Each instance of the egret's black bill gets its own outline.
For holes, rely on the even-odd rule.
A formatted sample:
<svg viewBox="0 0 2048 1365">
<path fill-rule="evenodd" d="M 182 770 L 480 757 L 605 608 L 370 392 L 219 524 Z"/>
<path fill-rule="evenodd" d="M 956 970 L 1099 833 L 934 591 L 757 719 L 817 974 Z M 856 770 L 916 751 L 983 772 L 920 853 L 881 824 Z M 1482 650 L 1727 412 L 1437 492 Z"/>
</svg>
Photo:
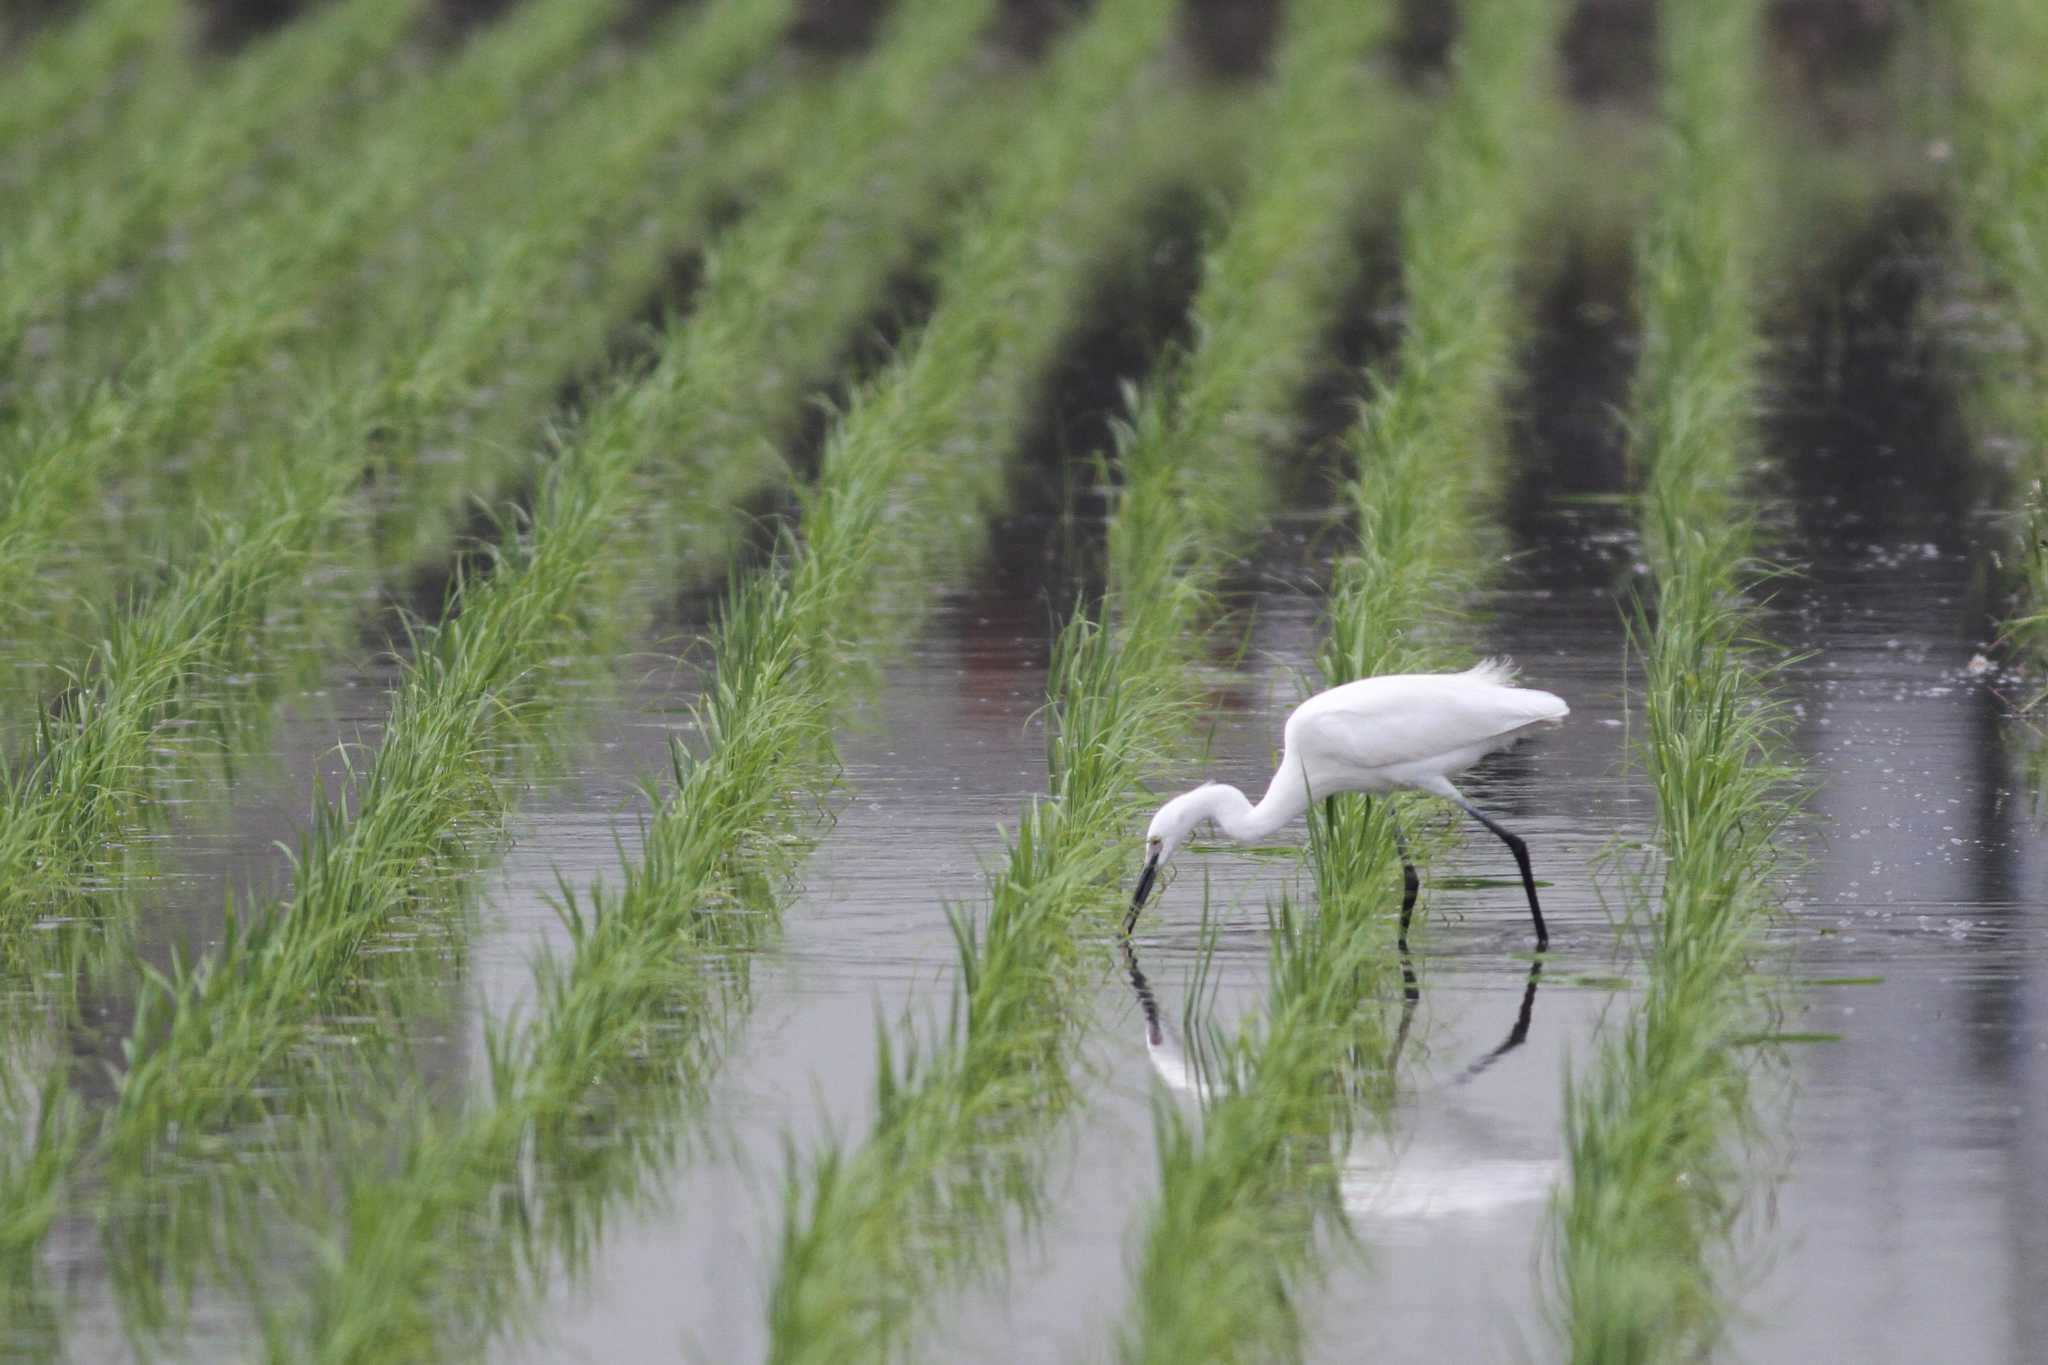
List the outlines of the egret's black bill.
<svg viewBox="0 0 2048 1365">
<path fill-rule="evenodd" d="M 1131 907 L 1125 923 L 1125 933 L 1127 937 L 1133 929 L 1144 904 L 1156 880 L 1159 864 L 1159 857 L 1155 854 L 1146 863 L 1138 882 Z"/>
</svg>

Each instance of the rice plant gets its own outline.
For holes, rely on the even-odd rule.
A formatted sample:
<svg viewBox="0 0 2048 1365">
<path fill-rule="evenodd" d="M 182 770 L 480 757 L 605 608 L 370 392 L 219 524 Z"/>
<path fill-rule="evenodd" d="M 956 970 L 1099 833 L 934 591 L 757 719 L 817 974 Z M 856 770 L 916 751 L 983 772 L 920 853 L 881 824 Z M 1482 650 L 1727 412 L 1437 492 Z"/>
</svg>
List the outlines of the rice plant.
<svg viewBox="0 0 2048 1365">
<path fill-rule="evenodd" d="M 1663 872 L 1650 933 L 1647 989 L 1639 1009 L 1567 1085 L 1569 1182 L 1558 1198 L 1556 1256 L 1562 1321 L 1574 1361 L 1694 1360 L 1719 1345 L 1731 1298 L 1730 1243 L 1746 1189 L 1741 1163 L 1749 1064 L 1738 1040 L 1756 1031 L 1763 1008 L 1749 966 L 1758 927 L 1774 903 L 1775 836 L 1790 811 L 1780 712 L 1752 625 L 1754 515 L 1743 496 L 1754 444 L 1760 232 L 1749 191 L 1762 162 L 1756 82 L 1760 5 L 1671 5 L 1665 15 L 1663 112 L 1668 126 L 1663 196 L 1638 251 L 1644 345 L 1633 398 L 1635 446 L 1644 471 L 1643 538 L 1656 581 L 1638 627 L 1646 655 L 1646 764 L 1656 797 Z"/>
<path fill-rule="evenodd" d="M 151 610 L 117 615 L 55 707 L 39 718 L 28 754 L 0 772 L 0 867 L 6 888 L 0 904 L 5 944 L 19 939 L 33 910 L 80 896 L 89 882 L 106 877 L 106 845 L 156 789 L 150 775 L 162 767 L 154 753 L 171 731 L 194 721 L 195 699 L 203 686 L 248 669 L 281 587 L 292 584 L 308 553 L 308 528 L 338 520 L 332 508 L 346 496 L 345 479 L 330 476 L 325 486 L 278 481 L 269 488 L 275 513 L 259 524 L 220 526 L 213 556 L 166 583 Z"/>
<path fill-rule="evenodd" d="M 16 52 L 9 53 L 9 98 L 0 105 L 0 145 L 10 149 L 0 180 L 0 222 L 15 224 L 46 183 L 39 177 L 64 154 L 89 156 L 97 127 L 110 122 L 126 130 L 126 120 L 105 114 L 107 88 L 132 64 L 169 49 L 175 53 L 184 6 L 176 0 L 114 0 L 21 39 L 13 33 L 0 34 Z M 125 112 L 126 101 L 114 101 Z"/>
<path fill-rule="evenodd" d="M 68 302 L 156 235 L 180 214 L 202 204 L 261 147 L 262 130 L 328 96 L 371 65 L 390 55 L 407 34 L 415 12 L 411 0 L 345 0 L 283 30 L 234 60 L 225 80 L 205 98 L 161 110 L 140 144 L 111 151 L 118 164 L 97 168 L 98 178 L 78 193 L 38 205 L 40 212 L 5 238 L 0 259 L 0 360 L 14 367 L 29 328 L 56 301 Z"/>
<path fill-rule="evenodd" d="M 1338 1223 L 1334 1168 L 1360 1102 L 1385 1092 L 1386 1010 L 1398 991 L 1393 924 L 1378 893 L 1395 855 L 1383 806 L 1341 801 L 1315 820 L 1311 840 L 1319 910 L 1311 920 L 1284 900 L 1276 910 L 1269 1008 L 1220 1058 L 1219 1096 L 1206 1106 L 1198 1128 L 1171 1106 L 1156 1106 L 1161 1192 L 1146 1217 L 1133 1297 L 1117 1345 L 1124 1360 L 1279 1359 L 1302 1353 L 1301 1295 L 1317 1277 L 1316 1228 Z M 1461 597 L 1487 495 L 1497 487 L 1492 456 L 1520 323 L 1518 272 L 1527 247 L 1561 6 L 1530 0 L 1472 14 L 1454 59 L 1455 85 L 1435 131 L 1423 183 L 1403 205 L 1401 241 L 1409 320 L 1393 377 L 1379 382 L 1350 439 L 1359 474 L 1348 493 L 1359 517 L 1360 547 L 1340 561 L 1320 664 L 1329 682 L 1444 663 L 1449 646 L 1435 630 Z"/>
<path fill-rule="evenodd" d="M 79 398 L 70 384 L 49 395 L 34 388 L 23 397 L 9 434 L 9 474 L 0 497 L 0 578 L 16 625 L 61 604 L 45 605 L 51 585 L 64 581 L 67 598 L 86 597 L 112 566 L 77 553 L 78 541 L 103 502 L 90 494 L 108 483 L 125 484 L 126 520 L 176 525 L 170 510 L 186 503 L 176 490 L 237 443 L 220 438 L 213 420 L 221 404 L 272 395 L 251 373 L 255 361 L 316 329 L 325 318 L 312 299 L 363 237 L 411 216 L 436 184 L 475 153 L 474 143 L 502 123 L 535 79 L 585 47 L 604 16 L 604 7 L 538 6 L 534 22 L 506 25 L 411 91 L 388 101 L 385 125 L 371 128 L 354 151 L 360 173 L 337 190 L 329 176 L 275 187 L 271 199 L 228 232 L 217 272 L 191 262 L 175 274 L 179 289 L 192 291 L 191 326 L 162 326 L 156 338 L 139 343 L 127 333 L 123 383 L 90 388 Z M 396 272 L 388 287 L 420 289 L 420 271 Z M 163 461 L 162 452 L 191 442 L 199 452 L 189 460 Z M 61 556 L 91 572 L 57 572 Z"/>
<path fill-rule="evenodd" d="M 591 1213 L 666 1154 L 666 1145 L 637 1136 L 694 1095 L 727 1005 L 721 963 L 767 931 L 815 822 L 815 804 L 831 779 L 832 687 L 804 658 L 802 606 L 779 575 L 765 575 L 734 589 L 716 634 L 719 674 L 697 713 L 707 747 L 702 758 L 674 749 L 674 790 L 660 798 L 639 862 L 626 867 L 622 885 L 563 898 L 571 955 L 539 961 L 533 1014 L 492 1028 L 490 1097 L 451 1123 L 423 1116 L 390 1166 L 384 1157 L 343 1167 L 337 1195 L 344 1232 L 302 1306 L 269 1314 L 275 1355 L 329 1361 L 416 1360 L 511 1332 L 523 1315 L 520 1271 L 558 1247 L 573 1257 L 596 1233 Z M 500 1196 L 514 1170 L 525 1171 L 513 1205 Z M 596 1147 L 588 1139 L 597 1129 L 617 1135 Z"/>
<path fill-rule="evenodd" d="M 1997 358 L 1978 386 L 1979 419 L 1990 434 L 2012 442 L 2020 524 L 2015 543 L 2017 600 L 2005 631 L 2019 651 L 2035 661 L 2048 657 L 2048 498 L 2042 491 L 2048 475 L 2048 259 L 2041 244 L 2048 229 L 2048 99 L 2035 75 L 2035 57 L 2048 48 L 2048 18 L 2038 6 L 2007 0 L 1966 0 L 1947 11 L 1956 66 L 1957 163 L 1951 191 L 1970 270 L 2015 330 L 2011 352 Z"/>
<path fill-rule="evenodd" d="M 252 1111 L 251 1079 L 273 1072 L 301 1046 L 318 1013 L 360 989 L 354 966 L 363 944 L 416 906 L 447 896 L 446 877 L 471 859 L 510 794 L 499 782 L 507 748 L 528 737 L 521 727 L 544 711 L 571 659 L 613 630 L 622 572 L 608 552 L 633 509 L 634 469 L 645 459 L 651 427 L 634 421 L 628 387 L 581 429 L 549 470 L 530 523 L 509 530 L 493 574 L 465 585 L 454 620 L 422 633 L 392 709 L 383 745 L 357 785 L 352 805 L 322 803 L 298 860 L 298 884 L 289 903 L 233 924 L 222 950 L 201 966 L 150 979 L 139 1002 L 130 1063 L 100 1146 L 111 1155 L 122 1186 L 145 1181 L 179 1155 L 159 1141 L 171 1125 L 192 1139 Z M 695 59 L 733 71 L 762 54 L 787 16 L 762 5 L 732 3 L 708 12 Z M 645 423 L 659 425 L 661 413 L 642 413 Z"/>
<path fill-rule="evenodd" d="M 347 374 L 292 434 L 284 467 L 248 480 L 233 502 L 254 518 L 245 524 L 223 514 L 200 541 L 196 562 L 155 586 L 132 614 L 115 606 L 101 642 L 69 681 L 62 723 L 43 724 L 7 781 L 0 811 L 0 866 L 9 870 L 3 916 L 18 933 L 23 915 L 75 896 L 87 879 L 104 879 L 103 847 L 155 794 L 164 775 L 162 740 L 199 696 L 220 697 L 225 677 L 269 674 L 269 687 L 244 691 L 233 711 L 211 706 L 212 719 L 236 725 L 261 712 L 281 681 L 274 668 L 255 669 L 261 629 L 305 650 L 335 625 L 303 616 L 281 633 L 268 618 L 269 589 L 318 566 L 344 581 L 363 556 L 360 463 L 374 450 L 380 481 L 396 483 L 413 517 L 434 498 L 412 457 L 429 431 L 491 380 L 499 407 L 509 398 L 502 360 L 507 337 L 570 278 L 581 252 L 636 196 L 630 186 L 678 113 L 704 104 L 706 86 L 678 80 L 675 64 L 665 64 L 664 97 L 640 100 L 633 123 L 609 109 L 607 155 L 588 154 L 588 124 L 572 121 L 543 171 L 560 161 L 559 192 L 532 203 L 527 219 L 480 242 L 476 275 L 446 278 L 430 294 L 435 324 L 388 347 L 376 374 Z M 706 203 L 715 178 L 700 174 L 677 199 Z M 758 13 L 738 17 L 744 33 L 769 32 Z M 529 397 L 525 420 L 536 427 L 544 388 Z M 356 611 L 362 589 L 341 595 L 342 612 Z"/>
</svg>

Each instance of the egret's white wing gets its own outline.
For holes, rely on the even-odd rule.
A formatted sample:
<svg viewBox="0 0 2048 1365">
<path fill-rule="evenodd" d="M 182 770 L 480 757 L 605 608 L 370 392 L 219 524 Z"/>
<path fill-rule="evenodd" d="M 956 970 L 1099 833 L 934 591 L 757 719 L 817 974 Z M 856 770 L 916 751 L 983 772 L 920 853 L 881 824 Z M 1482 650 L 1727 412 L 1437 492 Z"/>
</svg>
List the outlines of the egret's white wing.
<svg viewBox="0 0 2048 1365">
<path fill-rule="evenodd" d="M 1314 770 L 1326 764 L 1352 770 L 1370 770 L 1422 762 L 1511 735 L 1532 725 L 1560 720 L 1569 712 L 1562 700 L 1546 692 L 1502 686 L 1471 674 L 1413 674 L 1369 678 L 1335 687 L 1303 703 L 1287 720 L 1284 742 Z"/>
</svg>

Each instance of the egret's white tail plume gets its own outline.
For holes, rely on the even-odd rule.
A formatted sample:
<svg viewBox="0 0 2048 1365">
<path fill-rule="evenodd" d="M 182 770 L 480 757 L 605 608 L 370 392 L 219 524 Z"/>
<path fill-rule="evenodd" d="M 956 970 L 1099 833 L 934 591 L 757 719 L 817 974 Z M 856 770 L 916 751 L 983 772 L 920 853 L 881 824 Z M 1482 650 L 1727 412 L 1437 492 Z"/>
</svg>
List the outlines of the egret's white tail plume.
<svg viewBox="0 0 2048 1365">
<path fill-rule="evenodd" d="M 1519 674 L 1519 670 L 1512 660 L 1506 657 L 1497 656 L 1484 659 L 1465 672 L 1465 676 L 1480 682 L 1503 686 L 1513 686 Z"/>
</svg>

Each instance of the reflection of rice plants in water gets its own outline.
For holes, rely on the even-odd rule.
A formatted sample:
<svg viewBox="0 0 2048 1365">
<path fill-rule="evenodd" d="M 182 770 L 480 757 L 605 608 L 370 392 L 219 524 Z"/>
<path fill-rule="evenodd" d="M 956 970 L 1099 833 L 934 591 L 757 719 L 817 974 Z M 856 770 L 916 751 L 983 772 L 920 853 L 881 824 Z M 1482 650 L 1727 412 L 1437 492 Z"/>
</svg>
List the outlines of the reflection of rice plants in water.
<svg viewBox="0 0 2048 1365">
<path fill-rule="evenodd" d="M 1274 912 L 1270 1000 L 1265 1015 L 1221 1058 L 1199 1126 L 1169 1107 L 1158 1108 L 1161 1191 L 1146 1219 L 1137 1279 L 1118 1347 L 1127 1360 L 1285 1359 L 1305 1350 L 1301 1300 L 1319 1270 L 1317 1228 L 1337 1213 L 1336 1158 L 1358 1106 L 1382 1094 L 1393 1043 L 1384 1012 L 1400 992 L 1388 874 L 1397 865 L 1385 807 L 1346 797 L 1312 821 L 1317 910 L 1311 917 L 1285 901 Z M 1401 247 L 1409 318 L 1393 377 L 1377 384 L 1349 440 L 1357 471 L 1348 493 L 1359 520 L 1359 545 L 1339 562 L 1321 665 L 1328 681 L 1443 664 L 1449 651 L 1428 630 L 1455 606 L 1489 496 L 1521 306 L 1516 277 L 1528 244 L 1561 6 L 1530 0 L 1472 15 L 1452 62 L 1454 84 L 1424 163 L 1424 184 L 1403 204 Z"/>
<path fill-rule="evenodd" d="M 1635 1013 L 1569 1084 L 1570 1180 L 1559 1197 L 1557 1258 L 1563 1322 L 1575 1361 L 1694 1359 L 1720 1342 L 1730 1299 L 1729 1248 L 1747 1189 L 1741 1164 L 1752 1041 L 1765 1016 L 1749 966 L 1761 921 L 1777 902 L 1775 837 L 1788 814 L 1789 769 L 1778 760 L 1784 721 L 1752 623 L 1755 517 L 1746 494 L 1755 435 L 1759 258 L 1767 231 L 1752 208 L 1763 156 L 1754 57 L 1760 48 L 1759 5 L 1680 4 L 1665 9 L 1663 107 L 1671 128 L 1656 214 L 1639 247 L 1643 348 L 1633 396 L 1634 438 L 1644 473 L 1643 543 L 1655 584 L 1639 618 L 1646 672 L 1644 757 L 1657 800 L 1661 877 L 1649 900 L 1647 993 Z"/>
<path fill-rule="evenodd" d="M 0 799 L 0 1355 L 186 1354 L 359 1360 L 593 1353 L 563 1326 L 585 1300 L 631 1302 L 619 1259 L 715 1246 L 717 1289 L 678 1283 L 674 1309 L 779 1360 L 949 1355 L 992 1301 L 1038 1315 L 1056 1277 L 1087 1275 L 1091 1302 L 1020 1352 L 1182 1360 L 1323 1357 L 1316 1287 L 1333 1271 L 1367 1296 L 1398 1281 L 1350 1257 L 1346 1183 L 1387 1178 L 1379 1207 L 1457 1187 L 1461 1172 L 1376 1169 L 1357 1130 L 1424 1135 L 1434 1076 L 1475 1095 L 1555 1044 L 1574 1056 L 1553 1216 L 1517 1215 L 1542 1269 L 1516 1279 L 1526 1326 L 1544 1295 L 1576 1359 L 1697 1356 L 1730 1337 L 1751 1059 L 1775 1005 L 1746 970 L 1768 907 L 1785 772 L 1751 555 L 1789 501 L 1810 540 L 1865 449 L 1783 453 L 1784 485 L 1751 471 L 1767 248 L 1942 169 L 1973 307 L 1980 449 L 2018 469 L 2013 655 L 2043 652 L 2042 415 L 2045 22 L 2022 0 L 1912 7 L 1533 0 L 1437 7 L 1390 0 L 326 0 L 0 0 Z M 1390 807 L 1346 797 L 1311 821 L 1312 894 L 1277 902 L 1251 955 L 1219 915 L 1201 928 L 1194 1010 L 1252 1008 L 1244 1028 L 1177 1042 L 1159 1010 L 1180 927 L 1162 918 L 1113 951 L 1151 776 L 1260 728 L 1231 715 L 1272 660 L 1337 678 L 1462 663 L 1485 634 L 1473 602 L 1527 602 L 1507 550 L 1598 563 L 1558 592 L 1643 586 L 1640 670 L 1587 710 L 1642 734 L 1663 869 L 1611 935 L 1584 913 L 1444 1063 L 1461 939 L 1432 881 L 1413 962 L 1394 950 L 1400 888 Z M 1562 267 L 1556 241 L 1613 243 L 1643 218 L 1630 470 L 1595 479 L 1599 517 L 1501 454 L 1518 403 L 1547 418 L 1547 384 L 1515 385 L 1531 299 Z M 919 859 L 973 857 L 972 832 L 907 857 L 889 917 L 839 903 L 848 825 L 920 837 L 928 792 L 868 763 L 863 716 L 940 696 L 1009 733 L 977 898 L 948 907 Z M 1953 81 L 1953 131 L 1912 166 L 1878 146 L 1916 71 Z M 1591 973 L 1560 957 L 1607 950 L 1643 966 L 1639 1008 L 1547 1038 Z M 1091 1030 L 1134 984 L 1167 1096 L 1120 1084 Z M 525 971 L 532 867 L 561 846 L 605 873 L 555 890 L 560 938 Z M 1399 306 L 1360 306 L 1361 235 L 1388 242 L 1399 205 Z M 1778 124 L 1816 184 L 1765 188 L 1758 104 L 1778 92 Z M 799 972 L 882 1017 L 877 1033 L 826 1039 Z M 677 651 L 699 686 L 688 716 L 624 674 Z M 934 783 L 983 776 L 965 745 L 892 735 Z M 1575 300 L 1559 367 L 1626 308 L 1618 289 Z M 1484 1173 L 1533 1206 L 1560 1148 Z M 1402 342 L 1371 376 L 1331 353 L 1368 332 Z M 1532 683 L 1552 687 L 1531 629 L 1502 617 Z M 691 1190 L 656 1233 L 627 1228 L 668 1187 Z M 563 811 L 626 849 L 553 843 Z M 617 803 L 657 730 L 669 760 Z M 868 920 L 918 947 L 880 968 Z M 535 829 L 500 891 L 477 874 Z M 1150 1129 L 1110 1184 L 1093 1159 Z M 1875 408 L 1850 414 L 1905 448 L 1917 439 Z M 1806 364 L 1855 367 L 1817 328 Z M 1572 825 L 1583 849 L 1642 822 Z M 1661 136 L 1659 175 L 1616 171 Z M 313 789 L 311 828 L 271 809 Z M 1391 1322 L 1388 1354 L 1426 1338 Z"/>
</svg>

